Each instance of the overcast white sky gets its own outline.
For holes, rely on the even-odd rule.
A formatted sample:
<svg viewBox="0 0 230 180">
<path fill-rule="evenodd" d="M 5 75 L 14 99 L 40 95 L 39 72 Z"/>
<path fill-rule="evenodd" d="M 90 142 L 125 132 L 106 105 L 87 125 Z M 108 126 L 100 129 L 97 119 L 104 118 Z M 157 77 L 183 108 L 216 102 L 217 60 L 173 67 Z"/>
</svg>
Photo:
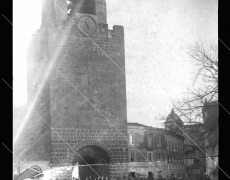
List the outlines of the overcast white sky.
<svg viewBox="0 0 230 180">
<path fill-rule="evenodd" d="M 200 40 L 208 42 L 217 42 L 218 33 L 218 19 L 217 15 L 218 11 L 218 0 L 118 0 L 107 0 L 107 19 L 110 29 L 115 25 L 123 25 L 125 30 L 126 77 L 127 81 L 127 110 L 129 122 L 137 122 L 153 126 L 158 126 L 159 121 L 157 119 L 161 116 L 165 116 L 170 113 L 172 106 L 171 101 L 179 99 L 183 97 L 183 93 L 187 87 L 191 86 L 196 69 L 192 61 L 186 54 L 186 47 Z M 14 27 L 18 29 L 14 31 L 14 62 L 13 66 L 14 70 L 14 91 L 26 100 L 26 67 L 25 60 L 26 52 L 31 35 L 40 25 L 41 0 L 18 0 L 14 2 Z M 22 105 L 23 101 L 15 94 L 14 102 L 15 106 Z"/>
</svg>

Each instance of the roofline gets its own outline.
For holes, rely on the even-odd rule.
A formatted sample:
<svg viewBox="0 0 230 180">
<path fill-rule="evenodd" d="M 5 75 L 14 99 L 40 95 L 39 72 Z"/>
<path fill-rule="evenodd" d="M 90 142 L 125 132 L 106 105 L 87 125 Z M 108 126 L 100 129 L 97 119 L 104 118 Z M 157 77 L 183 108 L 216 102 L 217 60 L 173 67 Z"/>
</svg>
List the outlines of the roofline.
<svg viewBox="0 0 230 180">
<path fill-rule="evenodd" d="M 133 122 L 127 122 L 127 126 L 137 126 L 141 127 L 139 126 L 144 127 L 149 127 L 150 129 L 151 126 L 144 125 L 139 123 Z"/>
<path fill-rule="evenodd" d="M 141 127 L 148 128 L 150 130 L 165 130 L 165 128 L 161 128 L 149 126 L 138 123 L 132 122 L 127 122 L 127 127 L 131 127 L 132 126 L 137 127 Z"/>
</svg>

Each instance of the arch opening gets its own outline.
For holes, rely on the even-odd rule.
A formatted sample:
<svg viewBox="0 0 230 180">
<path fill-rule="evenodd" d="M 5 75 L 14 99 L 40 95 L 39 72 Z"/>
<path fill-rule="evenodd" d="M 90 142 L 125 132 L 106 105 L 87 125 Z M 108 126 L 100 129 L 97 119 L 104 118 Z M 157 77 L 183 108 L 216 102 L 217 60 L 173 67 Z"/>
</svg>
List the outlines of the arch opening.
<svg viewBox="0 0 230 180">
<path fill-rule="evenodd" d="M 78 162 L 79 174 L 79 176 L 81 180 L 85 180 L 90 177 L 91 177 L 92 180 L 98 179 L 98 177 L 109 177 L 109 168 L 108 163 L 112 162 L 111 161 L 107 152 L 103 149 L 102 148 L 95 145 L 87 145 L 78 150 L 72 162 L 73 167 L 74 165 L 75 167 Z"/>
</svg>

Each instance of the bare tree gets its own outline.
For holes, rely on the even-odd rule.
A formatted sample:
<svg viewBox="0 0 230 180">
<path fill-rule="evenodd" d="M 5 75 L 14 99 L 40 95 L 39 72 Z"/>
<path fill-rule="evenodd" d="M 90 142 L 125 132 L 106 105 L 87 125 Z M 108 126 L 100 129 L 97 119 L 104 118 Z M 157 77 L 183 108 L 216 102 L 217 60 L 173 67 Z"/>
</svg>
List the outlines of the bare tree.
<svg viewBox="0 0 230 180">
<path fill-rule="evenodd" d="M 206 45 L 202 42 L 197 42 L 196 44 L 188 48 L 188 54 L 192 59 L 195 63 L 195 65 L 199 67 L 193 83 L 193 89 L 188 89 L 186 93 L 187 93 L 187 97 L 175 103 L 174 104 L 174 108 L 177 113 L 185 123 L 190 124 L 199 125 L 203 126 L 203 131 L 199 132 L 203 134 L 199 134 L 194 126 L 195 129 L 191 130 L 195 133 L 197 138 L 193 140 L 204 140 L 204 138 L 209 138 L 206 136 L 212 136 L 213 132 L 217 130 L 218 126 L 218 118 L 212 118 L 212 122 L 207 123 L 203 123 L 204 113 L 204 103 L 218 102 L 218 48 L 217 44 Z M 218 139 L 218 135 L 216 138 Z"/>
</svg>

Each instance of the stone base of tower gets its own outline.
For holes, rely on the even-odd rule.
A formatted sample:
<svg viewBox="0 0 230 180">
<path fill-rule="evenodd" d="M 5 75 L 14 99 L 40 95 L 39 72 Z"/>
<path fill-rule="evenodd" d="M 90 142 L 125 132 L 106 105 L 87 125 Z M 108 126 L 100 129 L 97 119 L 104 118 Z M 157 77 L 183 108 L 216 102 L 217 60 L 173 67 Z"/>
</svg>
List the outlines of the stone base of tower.
<svg viewBox="0 0 230 180">
<path fill-rule="evenodd" d="M 108 180 L 114 180 L 121 179 L 125 177 L 127 177 L 128 171 L 128 163 L 119 163 L 115 164 L 109 165 L 109 176 L 107 176 Z M 63 166 L 54 166 L 51 171 L 51 176 L 53 179 L 54 180 L 63 179 L 68 180 L 72 180 L 72 173 L 73 169 L 72 166 L 65 166 L 63 163 Z M 92 180 L 96 180 L 94 179 L 92 178 Z M 102 178 L 105 179 L 105 177 Z M 80 179 L 82 180 L 82 178 Z"/>
<path fill-rule="evenodd" d="M 97 165 L 94 175 L 89 174 L 89 176 L 104 176 L 108 177 L 108 179 L 115 179 L 124 177 L 125 173 L 127 172 L 128 152 L 128 144 L 127 129 L 121 129 L 117 130 L 113 129 L 86 129 L 64 128 L 53 128 L 51 137 L 52 147 L 52 166 L 53 170 L 52 172 L 52 176 L 58 178 L 71 179 L 72 175 L 73 166 L 77 163 L 81 166 L 85 166 L 91 164 L 92 169 Z M 102 170 L 102 166 L 106 166 L 106 170 Z M 82 180 L 87 177 L 87 175 L 83 175 L 84 178 Z"/>
</svg>

